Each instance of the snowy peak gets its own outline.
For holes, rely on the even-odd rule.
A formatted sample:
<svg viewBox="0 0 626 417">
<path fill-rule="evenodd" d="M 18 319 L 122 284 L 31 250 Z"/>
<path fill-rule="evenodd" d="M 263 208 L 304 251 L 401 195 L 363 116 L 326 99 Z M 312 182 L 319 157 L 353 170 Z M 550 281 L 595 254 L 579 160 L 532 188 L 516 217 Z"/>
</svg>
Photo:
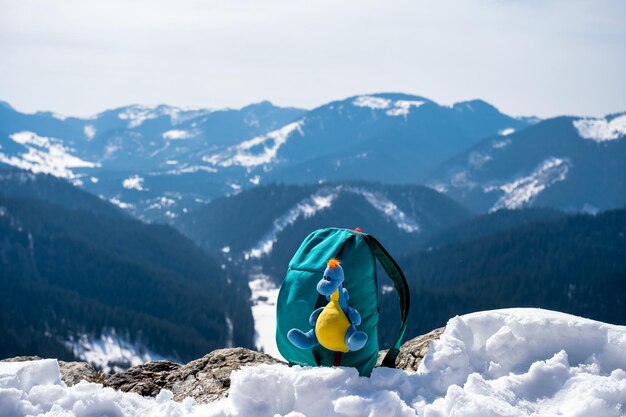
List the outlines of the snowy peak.
<svg viewBox="0 0 626 417">
<path fill-rule="evenodd" d="M 212 110 L 190 107 L 183 108 L 166 105 L 151 106 L 133 105 L 113 110 L 117 115 L 118 118 L 128 122 L 127 127 L 131 129 L 139 127 L 146 121 L 163 117 L 169 117 L 171 124 L 175 126 L 186 121 L 209 114 Z"/>
<path fill-rule="evenodd" d="M 75 179 L 79 176 L 71 169 L 78 168 L 97 168 L 99 164 L 83 160 L 72 154 L 74 150 L 63 145 L 63 141 L 59 139 L 41 136 L 31 132 L 23 131 L 9 135 L 9 139 L 21 149 L 11 155 L 2 152 L 3 148 L 0 146 L 0 162 L 15 167 L 31 171 L 35 173 L 41 173 L 50 174 L 60 178 Z"/>
<path fill-rule="evenodd" d="M 626 143 L 620 139 L 626 135 L 626 114 L 620 114 L 599 118 L 582 118 L 560 117 L 544 120 L 523 130 L 504 129 L 497 136 L 486 138 L 468 150 L 447 161 L 431 172 L 428 183 L 432 187 L 458 199 L 473 209 L 484 212 L 502 209 L 544 205 L 568 211 L 594 211 L 622 207 L 626 202 L 622 177 L 626 178 L 626 165 L 623 160 Z"/>
<path fill-rule="evenodd" d="M 598 142 L 612 141 L 626 136 L 626 114 L 620 114 L 622 115 L 609 116 L 602 118 L 584 118 L 575 120 L 572 122 L 573 126 L 577 129 L 578 133 L 581 138 Z"/>
<path fill-rule="evenodd" d="M 415 97 L 400 99 L 397 98 L 398 95 L 384 94 L 379 94 L 377 95 L 370 95 L 358 96 L 351 101 L 351 104 L 356 107 L 366 108 L 374 110 L 384 110 L 384 114 L 388 116 L 396 117 L 400 116 L 407 117 L 412 109 L 416 109 L 425 104 L 427 100 Z M 386 98 L 388 97 L 395 97 L 393 98 Z"/>
</svg>

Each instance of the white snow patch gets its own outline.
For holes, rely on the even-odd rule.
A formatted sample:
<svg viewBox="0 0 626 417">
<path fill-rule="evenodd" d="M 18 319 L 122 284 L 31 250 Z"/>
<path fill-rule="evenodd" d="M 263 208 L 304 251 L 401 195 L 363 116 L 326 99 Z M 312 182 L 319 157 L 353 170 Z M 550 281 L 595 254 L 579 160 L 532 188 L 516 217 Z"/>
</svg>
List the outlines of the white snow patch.
<svg viewBox="0 0 626 417">
<path fill-rule="evenodd" d="M 180 140 L 189 139 L 193 137 L 194 135 L 192 132 L 184 130 L 177 130 L 173 129 L 175 130 L 169 130 L 163 133 L 162 136 L 164 139 L 171 140 Z"/>
<path fill-rule="evenodd" d="M 417 100 L 392 100 L 384 98 L 371 96 L 359 96 L 351 103 L 357 107 L 363 107 L 375 110 L 388 110 L 384 113 L 389 116 L 402 116 L 406 117 L 410 112 L 411 106 L 416 108 L 421 106 L 426 102 Z"/>
<path fill-rule="evenodd" d="M 427 354 L 416 373 L 386 368 L 375 368 L 370 378 L 360 377 L 352 368 L 320 368 L 279 365 L 265 365 L 244 367 L 232 373 L 229 396 L 220 401 L 200 406 L 190 399 L 174 402 L 170 391 L 164 390 L 155 398 L 116 391 L 98 384 L 82 382 L 69 388 L 61 380 L 57 361 L 53 359 L 28 362 L 0 363 L 0 409 L 6 416 L 83 417 L 96 415 L 126 417 L 151 416 L 263 417 L 267 416 L 302 417 L 376 417 L 380 416 L 419 417 L 531 417 L 548 416 L 623 417 L 626 405 L 626 327 L 607 324 L 561 313 L 537 309 L 508 309 L 475 313 L 451 319 L 440 339 L 431 343 Z"/>
<path fill-rule="evenodd" d="M 447 193 L 448 189 L 448 187 L 446 184 L 440 183 L 432 183 L 434 184 L 429 184 L 427 185 L 428 187 L 433 189 L 440 193 Z"/>
<path fill-rule="evenodd" d="M 106 159 L 110 157 L 121 148 L 117 145 L 113 144 L 108 144 L 105 146 L 104 153 L 104 159 Z"/>
<path fill-rule="evenodd" d="M 398 206 L 381 193 L 370 191 L 360 187 L 344 186 L 322 187 L 315 193 L 299 202 L 287 212 L 274 221 L 271 231 L 253 248 L 243 253 L 245 259 L 260 258 L 271 252 L 280 232 L 296 221 L 301 217 L 310 218 L 322 210 L 331 207 L 332 203 L 341 192 L 348 192 L 363 196 L 369 204 L 396 225 L 400 230 L 409 233 L 417 233 L 421 230 L 417 221 L 398 208 Z"/>
<path fill-rule="evenodd" d="M 462 170 L 454 173 L 450 177 L 450 186 L 457 188 L 466 188 L 471 190 L 480 185 L 472 179 L 470 172 L 466 170 Z"/>
<path fill-rule="evenodd" d="M 513 128 L 506 128 L 502 130 L 499 133 L 500 136 L 507 136 L 512 134 L 515 133 L 516 130 Z"/>
<path fill-rule="evenodd" d="M 419 225 L 416 220 L 409 216 L 397 207 L 398 206 L 381 193 L 372 192 L 362 188 L 354 187 L 346 187 L 346 190 L 353 193 L 361 195 L 377 210 L 394 223 L 401 230 L 408 233 L 417 233 L 420 229 Z"/>
<path fill-rule="evenodd" d="M 124 189 L 132 189 L 140 191 L 144 190 L 143 186 L 144 178 L 141 177 L 137 175 L 135 175 L 124 179 L 122 184 Z"/>
<path fill-rule="evenodd" d="M 87 139 L 91 140 L 94 138 L 97 131 L 97 129 L 92 125 L 86 125 L 83 130 L 84 134 L 87 138 Z"/>
<path fill-rule="evenodd" d="M 225 246 L 221 248 L 221 252 L 225 254 L 226 254 L 230 253 L 231 249 L 229 246 Z"/>
<path fill-rule="evenodd" d="M 233 322 L 231 318 L 225 315 L 225 319 L 227 328 L 226 348 L 230 348 L 234 347 L 234 326 Z"/>
<path fill-rule="evenodd" d="M 468 162 L 471 167 L 476 170 L 480 169 L 487 162 L 493 159 L 491 155 L 483 153 L 476 151 L 472 151 L 468 157 Z"/>
<path fill-rule="evenodd" d="M 580 136 L 585 139 L 601 142 L 618 139 L 626 135 L 626 115 L 621 115 L 609 120 L 605 118 L 598 119 L 590 118 L 580 119 L 573 121 L 573 125 L 577 129 Z"/>
<path fill-rule="evenodd" d="M 150 107 L 142 106 L 133 106 L 126 108 L 124 112 L 118 114 L 119 119 L 124 120 L 128 120 L 128 128 L 134 128 L 138 127 L 142 125 L 144 121 L 156 118 L 161 115 L 154 111 L 154 108 Z"/>
<path fill-rule="evenodd" d="M 52 112 L 51 114 L 53 118 L 57 119 L 58 120 L 65 121 L 68 117 L 68 116 L 58 113 Z"/>
<path fill-rule="evenodd" d="M 15 133 L 9 136 L 13 141 L 24 146 L 28 152 L 17 155 L 10 156 L 0 152 L 0 162 L 36 173 L 44 173 L 63 178 L 72 179 L 76 177 L 75 173 L 70 169 L 75 168 L 94 168 L 99 166 L 99 164 L 85 161 L 71 154 L 73 150 L 64 146 L 60 139 L 39 136 L 32 132 L 25 131 Z"/>
<path fill-rule="evenodd" d="M 505 193 L 489 211 L 492 212 L 505 208 L 510 209 L 515 209 L 526 206 L 532 203 L 538 194 L 550 186 L 565 179 L 571 165 L 567 160 L 558 158 L 549 158 L 542 163 L 535 171 L 528 176 L 519 179 L 496 187 L 487 187 L 484 191 L 492 191 L 497 188 Z"/>
<path fill-rule="evenodd" d="M 93 177 L 90 177 L 90 182 L 94 184 L 98 183 L 99 182 L 99 178 L 95 177 L 91 176 Z"/>
<path fill-rule="evenodd" d="M 279 290 L 273 283 L 268 276 L 261 274 L 255 274 L 248 283 L 251 290 L 252 314 L 253 314 L 255 331 L 255 344 L 258 349 L 274 357 L 283 360 L 278 350 L 275 337 L 276 333 L 276 304 Z"/>
<path fill-rule="evenodd" d="M 108 200 L 112 203 L 123 209 L 129 209 L 133 208 L 133 205 L 129 203 L 126 203 L 122 201 L 117 197 L 114 197 Z"/>
<path fill-rule="evenodd" d="M 147 362 L 155 360 L 161 360 L 166 359 L 162 356 L 144 349 L 140 344 L 130 342 L 127 337 L 123 337 L 117 334 L 116 329 L 111 329 L 104 332 L 100 336 L 96 338 L 83 334 L 76 338 L 72 337 L 64 343 L 77 357 L 93 365 L 104 372 L 119 371 Z"/>
<path fill-rule="evenodd" d="M 250 170 L 258 166 L 268 164 L 276 159 L 278 150 L 291 137 L 297 132 L 302 136 L 304 134 L 302 128 L 304 124 L 304 120 L 300 120 L 283 126 L 279 129 L 243 142 L 235 146 L 227 148 L 224 152 L 208 156 L 203 157 L 203 160 L 215 166 L 227 167 L 234 166 L 241 166 Z"/>
<path fill-rule="evenodd" d="M 507 139 L 493 141 L 492 146 L 493 149 L 500 149 L 504 148 L 512 143 L 511 139 L 509 138 L 505 138 Z"/>
<path fill-rule="evenodd" d="M 307 218 L 311 217 L 321 210 L 331 207 L 333 200 L 337 197 L 339 190 L 339 187 L 332 188 L 322 188 L 309 197 L 304 199 L 298 203 L 286 213 L 274 220 L 272 229 L 256 246 L 248 251 L 244 252 L 245 259 L 254 258 L 259 258 L 270 253 L 273 247 L 273 244 L 277 241 L 279 233 L 294 222 L 301 217 Z"/>
<path fill-rule="evenodd" d="M 179 168 L 167 171 L 167 174 L 175 175 L 179 175 L 198 172 L 203 171 L 209 173 L 213 173 L 218 172 L 216 168 L 200 165 L 189 166 L 185 164 Z M 169 160 L 167 163 L 168 165 L 173 165 L 177 163 L 175 160 L 173 164 L 171 164 Z"/>
<path fill-rule="evenodd" d="M 383 98 L 371 96 L 359 96 L 351 103 L 357 107 L 364 107 L 378 110 L 382 109 L 386 109 L 390 107 L 392 100 Z"/>
<path fill-rule="evenodd" d="M 174 107 L 165 105 L 153 106 L 133 105 L 126 108 L 118 114 L 119 119 L 124 120 L 128 120 L 128 128 L 134 128 L 139 127 L 147 120 L 155 119 L 164 116 L 168 116 L 172 124 L 176 125 L 192 119 L 198 117 L 205 115 L 211 112 L 210 110 L 194 107 Z"/>
<path fill-rule="evenodd" d="M 386 114 L 390 116 L 403 116 L 406 118 L 410 112 L 411 108 L 417 108 L 423 105 L 425 103 L 422 101 L 402 100 L 398 100 L 393 103 L 393 108 L 386 111 Z"/>
<path fill-rule="evenodd" d="M 261 179 L 259 175 L 255 175 L 249 179 L 249 182 L 254 185 L 259 185 Z"/>
</svg>

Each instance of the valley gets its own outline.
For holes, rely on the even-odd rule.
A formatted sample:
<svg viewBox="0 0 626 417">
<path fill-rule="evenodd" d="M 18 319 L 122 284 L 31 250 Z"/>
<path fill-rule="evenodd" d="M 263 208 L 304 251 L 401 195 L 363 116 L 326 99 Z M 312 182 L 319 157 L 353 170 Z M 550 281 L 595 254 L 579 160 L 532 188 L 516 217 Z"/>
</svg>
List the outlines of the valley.
<svg viewBox="0 0 626 417">
<path fill-rule="evenodd" d="M 521 306 L 549 308 L 617 324 L 626 324 L 624 286 L 626 179 L 626 131 L 623 112 L 602 118 L 558 117 L 544 120 L 506 115 L 481 99 L 444 106 L 421 96 L 385 93 L 350 97 L 308 110 L 276 106 L 266 101 L 237 109 L 216 110 L 134 105 L 105 111 L 89 118 L 64 117 L 50 112 L 23 114 L 6 103 L 0 104 L 0 276 L 6 289 L 0 301 L 4 315 L 0 325 L 2 356 L 25 354 L 84 359 L 109 372 L 158 357 L 183 362 L 214 348 L 228 346 L 256 347 L 274 355 L 274 313 L 277 291 L 291 257 L 307 234 L 320 227 L 360 228 L 378 238 L 405 270 L 413 295 L 409 337 L 443 325 L 448 318 L 473 311 Z M 399 308 L 391 282 L 381 278 L 379 291 L 382 322 L 380 338 L 383 345 L 391 340 Z"/>
</svg>

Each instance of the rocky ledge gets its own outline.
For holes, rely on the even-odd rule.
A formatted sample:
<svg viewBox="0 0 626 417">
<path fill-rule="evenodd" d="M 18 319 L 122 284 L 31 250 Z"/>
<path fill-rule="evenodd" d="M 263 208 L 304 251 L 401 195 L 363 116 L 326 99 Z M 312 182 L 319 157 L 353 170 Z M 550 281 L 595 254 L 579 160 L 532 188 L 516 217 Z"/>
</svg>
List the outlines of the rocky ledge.
<svg viewBox="0 0 626 417">
<path fill-rule="evenodd" d="M 62 379 L 69 387 L 83 380 L 102 384 L 107 387 L 127 392 L 133 392 L 146 396 L 156 396 L 162 388 L 172 391 L 175 400 L 180 401 L 187 397 L 192 397 L 199 403 L 206 403 L 218 400 L 228 395 L 231 372 L 243 366 L 263 364 L 286 364 L 266 354 L 242 348 L 227 348 L 213 351 L 203 357 L 182 365 L 166 361 L 156 361 L 133 367 L 123 372 L 107 375 L 99 372 L 85 362 L 67 362 L 59 361 Z M 396 361 L 396 367 L 409 371 L 416 371 L 421 361 L 426 354 L 431 341 L 439 338 L 444 329 L 440 328 L 405 342 Z M 3 360 L 7 361 L 24 361 L 42 359 L 34 356 L 22 356 Z M 378 365 L 382 360 L 386 351 L 380 351 Z"/>
</svg>

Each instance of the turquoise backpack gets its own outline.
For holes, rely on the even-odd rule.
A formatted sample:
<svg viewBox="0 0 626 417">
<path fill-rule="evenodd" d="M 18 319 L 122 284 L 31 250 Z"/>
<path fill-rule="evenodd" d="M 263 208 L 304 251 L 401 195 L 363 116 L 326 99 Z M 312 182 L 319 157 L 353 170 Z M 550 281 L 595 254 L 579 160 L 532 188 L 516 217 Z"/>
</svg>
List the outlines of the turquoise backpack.
<svg viewBox="0 0 626 417">
<path fill-rule="evenodd" d="M 369 376 L 376 363 L 379 350 L 378 337 L 379 307 L 376 259 L 391 279 L 399 295 L 402 322 L 394 341 L 383 361 L 382 366 L 393 368 L 405 333 L 410 301 L 407 281 L 396 262 L 373 236 L 357 231 L 338 228 L 324 228 L 311 233 L 304 241 L 290 262 L 286 276 L 279 292 L 277 304 L 277 322 L 276 343 L 281 354 L 291 365 L 314 366 L 344 366 L 356 368 L 361 376 Z M 316 287 L 326 269 L 327 261 L 332 258 L 338 258 L 345 273 L 344 287 L 349 293 L 349 305 L 360 313 L 362 321 L 357 329 L 367 334 L 368 340 L 364 347 L 359 350 L 344 353 L 331 351 L 319 345 L 311 349 L 299 349 L 286 338 L 290 329 L 295 328 L 305 331 L 310 329 L 309 317 L 314 310 L 327 304 L 328 300 L 317 292 Z"/>
</svg>

